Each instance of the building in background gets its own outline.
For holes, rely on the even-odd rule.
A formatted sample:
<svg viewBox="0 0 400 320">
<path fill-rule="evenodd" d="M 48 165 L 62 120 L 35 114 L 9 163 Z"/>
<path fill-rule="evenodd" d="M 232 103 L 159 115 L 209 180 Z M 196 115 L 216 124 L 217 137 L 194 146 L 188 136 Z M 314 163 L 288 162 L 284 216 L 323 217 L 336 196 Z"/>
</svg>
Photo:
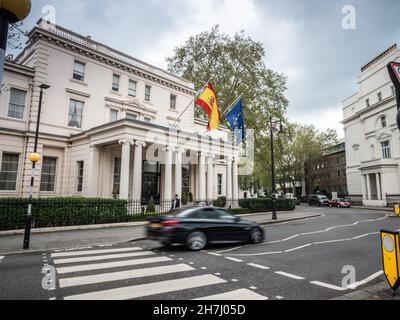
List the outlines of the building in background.
<svg viewBox="0 0 400 320">
<path fill-rule="evenodd" d="M 178 122 L 179 115 L 195 96 L 194 84 L 74 32 L 41 20 L 30 32 L 27 44 L 19 56 L 11 62 L 7 62 L 5 70 L 5 87 L 0 96 L 0 197 L 28 196 L 32 164 L 28 159 L 28 154 L 32 152 L 37 119 L 40 85 L 47 84 L 51 86 L 44 94 L 38 150 L 43 159 L 37 164 L 34 195 L 42 197 L 69 196 L 102 197 L 108 198 L 117 196 L 124 199 L 145 200 L 152 198 L 170 200 L 174 194 L 192 193 L 195 201 L 210 201 L 224 195 L 237 203 L 239 196 L 238 169 L 238 150 L 229 143 L 230 131 L 225 126 L 211 137 L 206 134 L 207 123 L 194 118 L 194 103 Z"/>
<path fill-rule="evenodd" d="M 358 77 L 358 91 L 353 95 L 345 100 L 343 104 L 343 122 L 345 130 L 347 167 L 347 176 L 349 192 L 352 199 L 367 206 L 387 206 L 400 201 L 400 137 L 396 122 L 397 109 L 395 91 L 387 70 L 387 64 L 392 61 L 400 62 L 400 50 L 394 45 L 363 66 Z"/>
</svg>

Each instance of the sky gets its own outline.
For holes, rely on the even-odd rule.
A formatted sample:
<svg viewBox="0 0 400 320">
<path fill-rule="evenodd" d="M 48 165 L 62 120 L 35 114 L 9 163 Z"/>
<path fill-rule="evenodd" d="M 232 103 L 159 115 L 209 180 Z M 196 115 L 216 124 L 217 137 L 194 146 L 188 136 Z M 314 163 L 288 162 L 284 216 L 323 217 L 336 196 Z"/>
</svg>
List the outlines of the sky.
<svg viewBox="0 0 400 320">
<path fill-rule="evenodd" d="M 218 23 L 222 31 L 231 35 L 244 29 L 254 40 L 264 43 L 266 51 L 265 63 L 268 68 L 288 76 L 288 88 L 286 95 L 289 101 L 288 116 L 291 121 L 303 124 L 313 124 L 321 131 L 330 128 L 337 130 L 339 137 L 344 137 L 342 122 L 342 101 L 357 91 L 357 80 L 361 67 L 394 43 L 400 44 L 400 1 L 395 0 L 211 0 L 34 0 L 31 14 L 24 22 L 26 30 L 32 28 L 39 18 L 52 16 L 57 24 L 84 35 L 91 35 L 93 39 L 159 67 L 166 69 L 166 57 L 172 56 L 174 48 L 184 44 L 188 37 L 209 29 Z"/>
</svg>

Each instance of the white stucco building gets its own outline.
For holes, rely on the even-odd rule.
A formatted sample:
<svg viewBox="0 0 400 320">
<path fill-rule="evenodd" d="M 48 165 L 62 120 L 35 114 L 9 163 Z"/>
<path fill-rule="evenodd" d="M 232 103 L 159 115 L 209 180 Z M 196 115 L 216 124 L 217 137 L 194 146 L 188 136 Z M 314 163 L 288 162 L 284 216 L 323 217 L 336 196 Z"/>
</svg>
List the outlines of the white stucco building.
<svg viewBox="0 0 400 320">
<path fill-rule="evenodd" d="M 387 69 L 387 64 L 391 61 L 400 61 L 400 52 L 395 44 L 360 69 L 361 73 L 358 77 L 358 92 L 345 100 L 343 104 L 344 124 L 346 140 L 347 174 L 349 192 L 351 197 L 358 202 L 362 202 L 365 206 L 386 206 L 400 201 L 400 137 L 396 122 L 397 109 L 395 91 Z"/>
<path fill-rule="evenodd" d="M 237 202 L 239 197 L 238 170 L 238 150 L 229 143 L 229 130 L 223 127 L 211 137 L 206 134 L 207 123 L 194 118 L 194 102 L 178 122 L 179 115 L 195 96 L 194 84 L 97 42 L 89 38 L 41 20 L 29 34 L 27 45 L 18 57 L 6 63 L 3 88 L 0 95 L 0 197 L 26 196 L 29 191 L 31 166 L 28 155 L 33 149 L 39 102 L 40 84 L 47 84 L 52 87 L 44 91 L 40 125 L 39 153 L 43 156 L 36 169 L 34 195 L 43 197 L 56 196 L 118 197 L 136 200 L 154 198 L 170 200 L 175 193 L 192 192 L 197 201 L 213 200 L 222 195 Z"/>
</svg>

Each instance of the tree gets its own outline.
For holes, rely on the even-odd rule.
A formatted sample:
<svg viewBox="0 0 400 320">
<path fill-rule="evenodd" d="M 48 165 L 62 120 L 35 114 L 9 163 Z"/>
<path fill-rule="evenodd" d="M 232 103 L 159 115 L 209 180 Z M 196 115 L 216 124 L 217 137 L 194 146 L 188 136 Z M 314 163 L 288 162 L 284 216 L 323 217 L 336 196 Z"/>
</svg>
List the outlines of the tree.
<svg viewBox="0 0 400 320">
<path fill-rule="evenodd" d="M 27 33 L 23 28 L 23 22 L 18 22 L 20 23 L 10 24 L 9 29 L 7 41 L 7 49 L 12 50 L 18 50 L 22 49 L 22 46 L 24 37 L 26 37 Z"/>
</svg>

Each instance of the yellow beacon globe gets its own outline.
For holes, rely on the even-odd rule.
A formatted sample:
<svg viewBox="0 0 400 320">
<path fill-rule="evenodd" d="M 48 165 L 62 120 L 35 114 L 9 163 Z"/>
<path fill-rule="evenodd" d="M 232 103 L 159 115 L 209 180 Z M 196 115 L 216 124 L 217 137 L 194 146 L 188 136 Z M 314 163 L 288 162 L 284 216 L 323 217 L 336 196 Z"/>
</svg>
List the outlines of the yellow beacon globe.
<svg viewBox="0 0 400 320">
<path fill-rule="evenodd" d="M 0 11 L 3 10 L 10 14 L 11 14 L 12 18 L 10 22 L 14 23 L 22 20 L 26 18 L 30 12 L 31 10 L 31 0 L 0 0 Z"/>
<path fill-rule="evenodd" d="M 31 153 L 29 156 L 29 160 L 34 163 L 38 162 L 39 160 L 40 162 L 41 156 L 37 153 Z"/>
</svg>

